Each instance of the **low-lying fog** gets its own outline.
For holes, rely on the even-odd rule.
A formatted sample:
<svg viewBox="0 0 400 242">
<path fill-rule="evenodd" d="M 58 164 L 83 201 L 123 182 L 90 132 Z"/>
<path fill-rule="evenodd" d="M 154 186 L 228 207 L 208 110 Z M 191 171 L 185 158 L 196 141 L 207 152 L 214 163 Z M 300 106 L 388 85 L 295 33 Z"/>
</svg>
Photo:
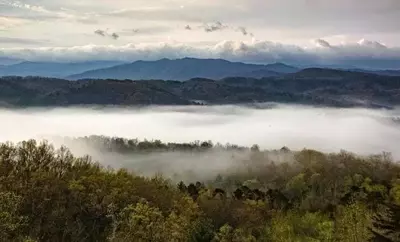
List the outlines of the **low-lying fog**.
<svg viewBox="0 0 400 242">
<path fill-rule="evenodd" d="M 254 108 L 233 106 L 172 107 L 130 108 L 70 108 L 14 110 L 6 109 L 0 110 L 0 141 L 11 141 L 16 142 L 32 138 L 47 139 L 51 141 L 53 136 L 61 136 L 76 137 L 96 135 L 114 136 L 128 138 L 149 139 L 158 139 L 164 142 L 191 142 L 197 140 L 210 140 L 214 142 L 235 144 L 246 146 L 257 144 L 264 149 L 277 149 L 286 146 L 293 150 L 308 148 L 329 152 L 336 152 L 342 149 L 362 154 L 375 154 L 384 151 L 391 152 L 395 159 L 400 159 L 400 150 L 398 146 L 400 139 L 400 124 L 396 120 L 400 113 L 400 109 L 390 110 L 348 109 L 320 108 L 302 106 L 275 105 L 269 108 Z M 80 154 L 85 151 L 79 150 Z"/>
</svg>

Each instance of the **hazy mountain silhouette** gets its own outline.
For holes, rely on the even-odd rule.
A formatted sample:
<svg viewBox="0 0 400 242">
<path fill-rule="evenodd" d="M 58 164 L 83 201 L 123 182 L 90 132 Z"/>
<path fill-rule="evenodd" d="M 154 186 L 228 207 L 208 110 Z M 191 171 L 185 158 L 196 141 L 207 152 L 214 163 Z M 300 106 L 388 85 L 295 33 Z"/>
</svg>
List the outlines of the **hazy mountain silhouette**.
<svg viewBox="0 0 400 242">
<path fill-rule="evenodd" d="M 121 64 L 124 62 L 116 61 L 93 61 L 83 62 L 67 63 L 45 62 L 31 62 L 25 61 L 20 63 L 10 65 L 0 66 L 0 76 L 34 76 L 55 77 L 59 77 L 59 78 L 94 69 L 104 68 Z"/>
<path fill-rule="evenodd" d="M 5 57 L 0 57 L 0 67 L 2 66 L 16 64 L 22 62 L 23 60 L 15 58 Z"/>
<path fill-rule="evenodd" d="M 178 80 L 182 81 L 194 78 L 207 78 L 215 80 L 233 76 L 250 77 L 258 78 L 279 76 L 283 74 L 298 72 L 297 68 L 280 63 L 265 65 L 248 64 L 237 62 L 232 62 L 220 59 L 206 59 L 184 58 L 175 60 L 163 59 L 156 61 L 137 61 L 129 64 L 125 64 L 102 69 L 89 71 L 68 77 L 70 79 L 76 80 L 79 79 L 117 79 L 122 80 L 127 79 L 136 80 L 149 79 Z"/>
</svg>

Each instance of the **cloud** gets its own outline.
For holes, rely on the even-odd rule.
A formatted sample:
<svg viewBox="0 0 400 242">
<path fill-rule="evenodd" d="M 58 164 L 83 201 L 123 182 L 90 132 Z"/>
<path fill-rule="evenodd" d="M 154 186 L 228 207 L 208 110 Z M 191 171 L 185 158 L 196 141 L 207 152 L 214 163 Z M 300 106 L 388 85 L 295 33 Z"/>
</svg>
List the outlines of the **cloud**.
<svg viewBox="0 0 400 242">
<path fill-rule="evenodd" d="M 198 29 L 203 30 L 208 33 L 219 31 L 227 30 L 231 30 L 242 33 L 245 37 L 246 36 L 248 35 L 252 37 L 254 36 L 253 33 L 248 32 L 247 28 L 242 26 L 236 27 L 230 26 L 226 24 L 224 24 L 219 21 L 212 23 L 206 23 L 202 25 L 195 27 Z M 186 25 L 185 28 L 187 30 L 193 30 L 193 29 L 190 25 Z"/>
<path fill-rule="evenodd" d="M 315 42 L 315 44 L 320 47 L 330 48 L 332 47 L 329 42 L 326 41 L 322 39 L 317 39 L 313 41 Z"/>
<path fill-rule="evenodd" d="M 237 30 L 242 33 L 242 34 L 246 36 L 247 35 L 248 35 L 247 29 L 244 27 L 238 27 Z"/>
<path fill-rule="evenodd" d="M 169 58 L 173 59 L 186 57 L 209 58 L 222 58 L 234 61 L 240 61 L 252 63 L 266 63 L 283 62 L 289 64 L 301 66 L 331 65 L 350 66 L 356 66 L 361 68 L 388 69 L 400 69 L 400 48 L 394 47 L 386 47 L 378 42 L 364 40 L 364 41 L 339 45 L 333 45 L 328 43 L 331 48 L 321 48 L 317 46 L 313 48 L 307 48 L 296 45 L 290 45 L 267 41 L 251 41 L 247 42 L 237 41 L 224 41 L 214 45 L 201 46 L 175 42 L 146 44 L 106 45 L 108 46 L 96 45 L 91 45 L 68 47 L 14 48 L 0 48 L 0 56 L 13 57 L 30 60 L 84 61 L 85 60 L 122 60 L 126 61 L 143 60 L 155 60 L 163 58 Z M 326 43 L 318 40 L 318 44 Z"/>
<path fill-rule="evenodd" d="M 106 37 L 106 32 L 103 30 L 101 30 L 99 29 L 93 32 L 96 34 L 104 37 L 105 35 Z"/>
<path fill-rule="evenodd" d="M 383 44 L 376 41 L 371 41 L 363 39 L 361 39 L 358 43 L 359 45 L 364 46 L 368 46 L 374 48 L 381 48 L 386 49 L 387 47 Z"/>
<path fill-rule="evenodd" d="M 242 26 L 239 27 L 235 30 L 239 32 L 240 32 L 245 36 L 250 35 L 248 36 L 254 37 L 254 34 L 249 32 L 248 32 L 247 28 L 246 28 Z"/>
<path fill-rule="evenodd" d="M 113 33 L 112 32 L 111 37 L 116 40 L 117 38 L 118 40 L 119 36 L 117 33 Z"/>
<path fill-rule="evenodd" d="M 1 8 L 7 8 L 4 10 L 8 16 L 12 11 L 14 16 L 24 20 L 38 21 L 44 21 L 48 20 L 61 19 L 69 21 L 75 21 L 80 23 L 89 24 L 93 24 L 98 21 L 92 18 L 100 16 L 92 12 L 84 12 L 63 8 L 56 4 L 55 7 L 51 8 L 51 9 L 44 6 L 26 3 L 30 1 L 1 0 L 0 1 L 0 6 L 4 6 Z M 0 8 L 0 12 L 3 12 L 2 9 Z"/>
<path fill-rule="evenodd" d="M 12 1 L 2 0 L 1 2 L 0 0 L 0 5 L 4 5 L 13 7 L 17 8 L 30 10 L 35 12 L 44 13 L 53 13 L 42 6 L 37 5 L 33 5 L 25 3 L 23 3 L 19 1 Z"/>
<path fill-rule="evenodd" d="M 0 43 L 5 44 L 16 44 L 14 43 L 20 44 L 37 45 L 42 45 L 48 42 L 41 40 L 27 39 L 23 38 L 5 37 L 0 37 Z"/>
<path fill-rule="evenodd" d="M 5 30 L 19 26 L 23 25 L 23 24 L 27 22 L 23 19 L 15 17 L 1 16 L 0 14 L 0 30 Z"/>
<path fill-rule="evenodd" d="M 282 0 L 258 0 L 246 1 L 238 0 L 230 1 L 226 0 L 212 1 L 163 0 L 153 1 L 150 5 L 148 1 L 140 0 L 129 1 L 125 0 L 105 1 L 86 0 L 74 1 L 46 0 L 0 0 L 0 15 L 27 18 L 30 23 L 29 27 L 18 28 L 13 31 L 20 37 L 27 28 L 40 32 L 47 20 L 54 20 L 69 27 L 67 32 L 62 28 L 49 31 L 48 38 L 54 38 L 61 45 L 70 45 L 92 43 L 92 38 L 82 34 L 90 32 L 93 27 L 83 25 L 83 24 L 108 23 L 112 29 L 120 29 L 130 25 L 134 22 L 136 28 L 148 24 L 164 24 L 168 26 L 183 26 L 187 24 L 194 30 L 200 23 L 211 23 L 217 20 L 229 24 L 231 31 L 244 32 L 236 29 L 240 26 L 246 26 L 245 31 L 249 33 L 248 28 L 257 33 L 257 38 L 271 38 L 278 41 L 286 42 L 290 40 L 301 41 L 319 36 L 345 35 L 377 39 L 391 45 L 397 45 L 400 39 L 400 31 L 397 24 L 400 13 L 400 5 L 398 0 L 353 0 L 349 1 L 341 0 L 333 1 L 311 0 L 304 1 Z M 208 33 L 216 29 L 214 24 L 209 24 Z M 166 39 L 167 36 L 159 36 L 158 40 Z M 211 36 L 208 36 L 201 40 L 209 40 Z M 174 39 L 178 38 L 172 34 L 168 34 Z M 202 38 L 199 33 L 197 38 Z M 122 33 L 118 32 L 122 39 Z M 71 22 L 77 25 L 72 26 Z M 290 18 L 286 17 L 289 13 Z"/>
<path fill-rule="evenodd" d="M 172 28 L 168 26 L 164 26 L 160 25 L 161 26 L 144 26 L 139 28 L 129 29 L 124 29 L 118 32 L 120 36 L 128 36 L 147 35 L 156 35 L 168 32 L 172 30 Z"/>
<path fill-rule="evenodd" d="M 223 24 L 219 21 L 217 21 L 217 22 L 209 24 L 204 24 L 203 28 L 205 32 L 211 33 L 210 32 L 220 31 L 224 29 L 228 28 L 228 26 Z"/>
<path fill-rule="evenodd" d="M 115 33 L 110 33 L 110 34 L 106 31 L 108 30 L 103 30 L 99 29 L 93 32 L 96 33 L 94 34 L 104 37 L 109 37 L 115 40 L 116 40 L 120 37 L 117 33 L 113 32 Z"/>
<path fill-rule="evenodd" d="M 179 21 L 196 22 L 202 22 L 204 18 L 198 16 L 191 11 L 195 9 L 185 9 L 169 7 L 165 7 L 143 8 L 137 7 L 134 9 L 123 9 L 114 11 L 107 13 L 101 15 L 104 17 L 109 17 L 127 19 L 139 21 L 144 21 L 142 20 L 151 21 L 176 21 L 181 22 Z"/>
</svg>

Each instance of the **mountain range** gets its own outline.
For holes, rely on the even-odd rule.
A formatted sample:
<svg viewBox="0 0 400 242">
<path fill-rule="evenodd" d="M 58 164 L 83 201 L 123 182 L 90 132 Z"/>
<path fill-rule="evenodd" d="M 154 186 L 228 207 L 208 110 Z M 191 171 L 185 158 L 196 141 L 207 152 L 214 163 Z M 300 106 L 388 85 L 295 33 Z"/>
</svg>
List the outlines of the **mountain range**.
<svg viewBox="0 0 400 242">
<path fill-rule="evenodd" d="M 105 68 L 117 65 L 123 64 L 123 62 L 117 61 L 97 61 L 79 62 L 67 63 L 45 62 L 32 62 L 24 61 L 19 63 L 7 65 L 0 65 L 0 76 L 31 76 L 54 77 L 62 78 L 74 74 L 96 69 Z"/>
<path fill-rule="evenodd" d="M 259 78 L 264 77 L 279 76 L 283 74 L 298 72 L 297 68 L 280 63 L 265 65 L 248 64 L 237 62 L 231 62 L 220 59 L 206 59 L 184 58 L 175 60 L 163 59 L 156 61 L 140 61 L 97 70 L 88 71 L 81 74 L 70 76 L 69 79 L 77 80 L 78 79 L 117 79 L 121 80 L 126 79 L 138 80 L 151 79 L 176 80 L 182 81 L 194 78 L 206 78 L 216 80 L 234 76 Z"/>
<path fill-rule="evenodd" d="M 259 64 L 249 64 L 237 62 L 232 62 L 221 59 L 207 59 L 183 58 L 174 60 L 168 59 L 163 59 L 155 61 L 136 61 L 132 63 L 128 63 L 119 61 L 95 61 L 68 63 L 44 62 L 30 62 L 26 61 L 5 65 L 0 65 L 0 76 L 36 76 L 62 78 L 70 80 L 89 79 L 143 80 L 174 80 L 183 81 L 195 78 L 204 78 L 218 80 L 229 77 L 245 77 L 250 78 L 281 77 L 286 75 L 295 73 L 304 69 L 280 63 L 263 65 Z M 354 68 L 330 68 L 328 69 L 346 70 L 350 70 L 354 72 L 358 72 L 391 76 L 400 76 L 400 70 L 366 70 Z M 10 59 L 2 58 L 3 62 L 18 61 L 15 59 Z"/>
<path fill-rule="evenodd" d="M 215 104 L 254 104 L 270 102 L 316 105 L 342 107 L 350 107 L 359 106 L 371 108 L 390 108 L 400 105 L 400 76 L 386 76 L 352 71 L 334 70 L 318 68 L 311 68 L 277 77 L 254 78 L 238 77 L 232 77 L 216 80 L 197 78 L 181 81 L 147 80 L 138 81 L 109 79 L 105 80 L 83 80 L 75 81 L 60 79 L 37 77 L 6 77 L 0 78 L 0 105 L 10 107 L 49 106 L 100 105 L 194 105 Z"/>
</svg>

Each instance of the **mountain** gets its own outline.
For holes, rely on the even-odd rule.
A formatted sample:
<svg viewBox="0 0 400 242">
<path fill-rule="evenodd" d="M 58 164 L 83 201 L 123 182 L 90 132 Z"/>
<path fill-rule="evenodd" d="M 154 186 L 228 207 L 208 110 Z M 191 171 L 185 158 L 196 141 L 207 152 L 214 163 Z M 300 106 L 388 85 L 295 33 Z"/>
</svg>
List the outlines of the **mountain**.
<svg viewBox="0 0 400 242">
<path fill-rule="evenodd" d="M 286 73 L 286 74 L 290 73 L 294 73 L 300 70 L 298 68 L 281 63 L 273 63 L 275 64 L 270 64 L 265 66 L 267 70 L 268 70 L 280 73 Z"/>
<path fill-rule="evenodd" d="M 121 80 L 88 80 L 70 81 L 62 79 L 31 77 L 8 77 L 0 78 L 0 104 L 4 106 L 22 107 L 31 106 L 59 106 L 82 105 L 178 105 L 201 104 L 250 104 L 266 102 L 273 102 L 341 107 L 350 107 L 354 106 L 388 108 L 400 105 L 400 76 L 385 76 L 373 74 L 328 69 L 312 68 L 295 73 L 277 77 L 258 78 L 234 77 L 224 78 L 220 80 L 214 80 L 202 78 L 196 78 L 185 81 L 143 80 L 139 81 Z"/>
<path fill-rule="evenodd" d="M 5 57 L 0 57 L 0 66 L 3 66 L 15 64 L 22 62 L 23 60 L 15 58 Z"/>
<path fill-rule="evenodd" d="M 287 78 L 304 79 L 314 79 L 335 80 L 341 80 L 345 78 L 356 77 L 361 77 L 365 75 L 370 76 L 375 74 L 371 73 L 370 73 L 354 71 L 335 69 L 321 68 L 307 68 L 294 73 L 289 74 L 285 77 Z"/>
<path fill-rule="evenodd" d="M 104 68 L 122 64 L 124 62 L 114 61 L 90 61 L 86 62 L 66 63 L 40 62 L 29 62 L 25 61 L 17 64 L 2 66 L 0 66 L 0 76 L 34 76 L 53 77 L 57 77 L 62 78 L 73 74 L 95 69 Z"/>
<path fill-rule="evenodd" d="M 361 72 L 375 74 L 379 75 L 394 76 L 400 76 L 400 70 L 372 70 L 356 69 L 350 69 L 350 71 Z"/>
<path fill-rule="evenodd" d="M 373 73 L 381 75 L 394 76 L 400 76 L 400 70 L 383 70 L 379 71 L 376 71 Z"/>
<path fill-rule="evenodd" d="M 184 81 L 193 78 L 206 78 L 216 80 L 232 76 L 253 77 L 268 77 L 277 76 L 298 71 L 297 68 L 279 63 L 268 65 L 247 64 L 238 62 L 231 62 L 220 59 L 206 59 L 185 58 L 176 60 L 164 59 L 156 61 L 137 61 L 129 64 L 125 64 L 101 69 L 88 71 L 80 74 L 70 76 L 68 79 L 76 80 L 81 79 L 117 79 L 122 80 L 126 79 L 137 80 L 151 79 L 174 80 Z"/>
</svg>

